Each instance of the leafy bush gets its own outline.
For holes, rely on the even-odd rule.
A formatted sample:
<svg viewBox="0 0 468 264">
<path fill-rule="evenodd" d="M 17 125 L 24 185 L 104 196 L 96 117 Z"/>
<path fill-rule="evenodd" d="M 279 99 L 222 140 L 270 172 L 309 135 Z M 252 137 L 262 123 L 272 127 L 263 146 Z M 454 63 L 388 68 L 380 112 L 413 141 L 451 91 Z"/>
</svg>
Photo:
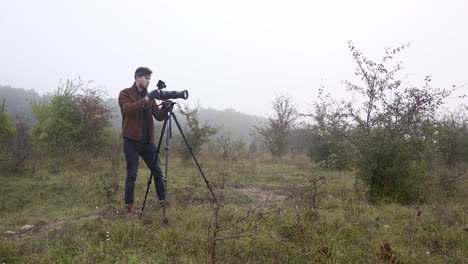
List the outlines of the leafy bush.
<svg viewBox="0 0 468 264">
<path fill-rule="evenodd" d="M 12 138 L 15 134 L 16 133 L 14 125 L 14 121 L 11 120 L 6 110 L 6 105 L 4 100 L 0 106 L 0 142 L 3 143 Z"/>
<path fill-rule="evenodd" d="M 434 137 L 436 144 L 437 152 L 441 155 L 444 162 L 447 167 L 453 167 L 462 162 L 468 162 L 468 106 L 463 106 L 452 112 L 447 112 L 439 122 L 435 122 L 435 128 Z"/>
<path fill-rule="evenodd" d="M 309 137 L 308 142 L 309 146 L 307 154 L 312 160 L 320 164 L 322 168 L 343 170 L 351 167 L 353 159 L 354 151 L 353 145 L 347 140 L 348 133 L 346 124 L 339 114 L 332 108 L 332 104 L 325 99 L 327 98 L 321 98 L 322 102 L 314 104 L 315 112 L 307 116 L 313 117 L 314 123 L 309 126 Z"/>
<path fill-rule="evenodd" d="M 69 153 L 76 148 L 87 151 L 97 151 L 105 143 L 106 137 L 105 129 L 109 126 L 111 117 L 111 110 L 106 106 L 102 97 L 103 91 L 98 88 L 91 89 L 80 79 L 76 80 L 68 80 L 65 84 L 61 85 L 50 95 L 50 99 L 41 103 L 35 103 L 33 106 L 33 111 L 38 123 L 34 129 L 34 136 L 37 143 L 46 151 L 52 151 L 56 154 Z"/>
<path fill-rule="evenodd" d="M 8 146 L 10 145 L 16 134 L 15 123 L 13 120 L 11 120 L 6 110 L 6 105 L 4 100 L 0 105 L 0 167 L 10 166 L 10 161 L 7 157 L 9 154 L 9 150 Z"/>
</svg>

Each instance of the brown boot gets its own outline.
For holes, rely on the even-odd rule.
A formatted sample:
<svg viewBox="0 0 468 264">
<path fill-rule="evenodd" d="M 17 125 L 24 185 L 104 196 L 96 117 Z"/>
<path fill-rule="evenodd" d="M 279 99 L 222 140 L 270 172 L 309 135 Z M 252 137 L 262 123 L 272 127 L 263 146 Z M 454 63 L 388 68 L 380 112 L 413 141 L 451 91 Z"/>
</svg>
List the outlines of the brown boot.
<svg viewBox="0 0 468 264">
<path fill-rule="evenodd" d="M 160 200 L 159 203 L 161 207 L 164 207 L 164 203 L 167 209 L 168 208 L 169 208 L 171 204 L 170 203 L 169 201 Z"/>
<path fill-rule="evenodd" d="M 133 204 L 126 204 L 125 207 L 125 216 L 129 218 L 134 218 L 135 216 L 134 212 L 133 211 Z"/>
</svg>

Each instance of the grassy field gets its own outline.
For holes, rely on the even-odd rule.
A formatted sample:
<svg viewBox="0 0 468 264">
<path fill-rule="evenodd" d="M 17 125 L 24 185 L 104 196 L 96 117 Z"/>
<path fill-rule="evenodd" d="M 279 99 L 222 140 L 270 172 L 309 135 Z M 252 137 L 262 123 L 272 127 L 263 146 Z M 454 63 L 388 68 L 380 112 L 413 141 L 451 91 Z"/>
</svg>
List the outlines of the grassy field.
<svg viewBox="0 0 468 264">
<path fill-rule="evenodd" d="M 446 199 L 436 184 L 425 183 L 426 194 L 419 201 L 409 205 L 386 203 L 372 205 L 366 201 L 365 190 L 356 180 L 353 172 L 324 171 L 313 165 L 305 157 L 285 158 L 282 162 L 260 157 L 228 162 L 200 157 L 204 171 L 222 205 L 216 207 L 202 178 L 191 160 L 188 165 L 175 157 L 171 157 L 169 171 L 168 198 L 173 205 L 168 210 L 169 224 L 162 223 L 162 209 L 156 206 L 154 186 L 150 190 L 150 198 L 142 220 L 126 219 L 122 214 L 123 204 L 124 162 L 121 158 L 113 167 L 110 161 L 80 157 L 61 166 L 39 161 L 34 170 L 19 174 L 1 173 L 0 248 L 0 263 L 262 263 L 468 263 L 468 245 L 467 196 L 463 186 L 452 198 Z M 141 166 L 137 182 L 136 206 L 141 207 L 150 171 Z"/>
</svg>

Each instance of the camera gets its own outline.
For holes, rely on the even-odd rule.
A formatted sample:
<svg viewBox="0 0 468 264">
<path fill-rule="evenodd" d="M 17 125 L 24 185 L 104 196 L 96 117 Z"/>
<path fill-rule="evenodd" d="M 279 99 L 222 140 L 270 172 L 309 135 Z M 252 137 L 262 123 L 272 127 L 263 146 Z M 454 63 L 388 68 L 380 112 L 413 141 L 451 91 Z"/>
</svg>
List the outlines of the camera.
<svg viewBox="0 0 468 264">
<path fill-rule="evenodd" d="M 164 88 L 166 88 L 166 85 L 164 81 L 160 80 L 159 80 L 157 84 L 157 86 L 160 92 L 159 94 L 159 98 L 155 98 L 159 100 L 179 99 L 184 99 L 184 100 L 188 98 L 188 92 L 187 90 L 179 91 L 163 91 Z"/>
<path fill-rule="evenodd" d="M 166 85 L 164 81 L 160 80 L 159 80 L 157 84 L 158 89 L 161 90 L 167 87 L 166 86 Z"/>
</svg>

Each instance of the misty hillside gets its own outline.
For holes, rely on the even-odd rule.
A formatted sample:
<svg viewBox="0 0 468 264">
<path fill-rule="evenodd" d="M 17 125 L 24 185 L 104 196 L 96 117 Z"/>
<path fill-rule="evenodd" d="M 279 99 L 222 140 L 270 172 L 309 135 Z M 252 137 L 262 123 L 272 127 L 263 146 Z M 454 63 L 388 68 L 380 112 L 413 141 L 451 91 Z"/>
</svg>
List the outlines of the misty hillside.
<svg viewBox="0 0 468 264">
<path fill-rule="evenodd" d="M 206 123 L 213 127 L 219 129 L 219 133 L 230 131 L 231 135 L 234 140 L 241 138 L 246 142 L 250 142 L 252 126 L 266 120 L 265 118 L 241 113 L 233 109 L 219 110 L 201 107 L 199 111 L 199 119 L 201 124 Z M 0 86 L 0 100 L 5 101 L 9 115 L 13 118 L 22 117 L 30 124 L 35 124 L 35 119 L 32 113 L 31 102 L 40 102 L 46 98 L 46 96 L 40 96 L 34 89 L 26 90 L 19 88 L 15 88 L 8 86 Z M 107 105 L 113 110 L 113 117 L 112 121 L 113 127 L 117 130 L 121 130 L 121 116 L 117 98 L 107 99 Z M 176 104 L 176 116 L 183 127 L 185 122 L 184 116 L 177 112 L 178 107 Z M 179 101 L 183 105 L 184 101 Z"/>
<path fill-rule="evenodd" d="M 5 101 L 9 115 L 14 119 L 23 118 L 28 123 L 34 123 L 35 121 L 34 117 L 32 113 L 32 103 L 41 101 L 45 98 L 41 97 L 34 89 L 27 90 L 20 88 L 14 88 L 10 86 L 4 86 L 0 85 L 0 100 L 1 102 Z"/>
</svg>

